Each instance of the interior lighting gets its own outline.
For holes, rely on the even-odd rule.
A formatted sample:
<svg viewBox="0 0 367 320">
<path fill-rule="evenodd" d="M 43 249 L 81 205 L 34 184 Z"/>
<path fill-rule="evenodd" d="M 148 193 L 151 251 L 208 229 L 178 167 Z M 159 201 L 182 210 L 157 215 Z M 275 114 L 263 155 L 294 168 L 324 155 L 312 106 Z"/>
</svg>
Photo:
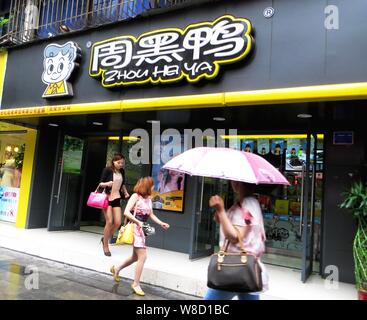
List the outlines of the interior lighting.
<svg viewBox="0 0 367 320">
<path fill-rule="evenodd" d="M 139 137 L 131 136 L 123 136 L 122 139 L 124 141 L 140 141 L 140 138 Z M 108 140 L 113 141 L 118 141 L 119 139 L 119 137 L 117 136 L 110 136 L 108 139 Z"/>
<path fill-rule="evenodd" d="M 312 115 L 311 114 L 301 113 L 303 114 L 298 114 L 297 117 L 303 119 L 313 118 L 312 117 Z"/>
<path fill-rule="evenodd" d="M 275 139 L 279 138 L 284 139 L 291 138 L 306 139 L 308 135 L 304 134 L 288 134 L 280 135 L 282 134 L 278 134 L 274 135 L 221 135 L 220 137 L 223 139 Z M 317 134 L 317 138 L 321 140 L 325 138 L 323 134 Z"/>
</svg>

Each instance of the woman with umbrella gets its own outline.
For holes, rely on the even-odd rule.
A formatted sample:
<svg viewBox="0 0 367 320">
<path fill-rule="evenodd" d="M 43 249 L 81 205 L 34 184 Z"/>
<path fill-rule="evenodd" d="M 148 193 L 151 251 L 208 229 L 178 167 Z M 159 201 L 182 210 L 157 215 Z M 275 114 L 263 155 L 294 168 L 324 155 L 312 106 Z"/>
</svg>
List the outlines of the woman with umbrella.
<svg viewBox="0 0 367 320">
<path fill-rule="evenodd" d="M 253 195 L 255 185 L 238 181 L 231 181 L 232 189 L 238 196 L 238 201 L 226 212 L 224 206 L 224 201 L 220 196 L 216 195 L 211 197 L 208 204 L 215 209 L 215 221 L 220 224 L 220 247 L 223 247 L 224 241 L 227 238 L 230 244 L 227 250 L 228 253 L 234 253 L 241 252 L 241 247 L 239 242 L 242 238 L 244 249 L 260 258 L 265 251 L 265 240 L 266 240 L 264 227 L 261 208 L 259 202 Z M 227 300 L 237 296 L 239 300 L 259 300 L 259 293 L 242 293 L 225 291 L 209 288 L 204 298 L 206 300 Z M 260 264 L 262 268 L 263 282 L 263 287 L 267 287 L 267 278 L 265 272 L 264 266 Z"/>
<path fill-rule="evenodd" d="M 209 205 L 216 209 L 215 218 L 221 226 L 221 246 L 223 249 L 223 239 L 229 240 L 228 253 L 236 253 L 243 252 L 242 247 L 247 252 L 260 258 L 265 250 L 265 232 L 260 204 L 253 194 L 255 186 L 261 184 L 271 185 L 276 184 L 290 185 L 288 181 L 276 168 L 263 158 L 255 154 L 227 148 L 198 147 L 186 151 L 172 159 L 163 166 L 164 169 L 175 170 L 179 172 L 196 176 L 207 177 L 230 180 L 234 191 L 238 196 L 238 201 L 226 213 L 223 199 L 217 195 L 210 198 Z M 242 293 L 218 290 L 210 288 L 206 294 L 204 299 L 230 299 L 237 295 L 241 299 L 259 299 L 259 293 Z M 263 291 L 267 289 L 267 275 L 263 264 L 258 260 L 261 270 Z"/>
</svg>

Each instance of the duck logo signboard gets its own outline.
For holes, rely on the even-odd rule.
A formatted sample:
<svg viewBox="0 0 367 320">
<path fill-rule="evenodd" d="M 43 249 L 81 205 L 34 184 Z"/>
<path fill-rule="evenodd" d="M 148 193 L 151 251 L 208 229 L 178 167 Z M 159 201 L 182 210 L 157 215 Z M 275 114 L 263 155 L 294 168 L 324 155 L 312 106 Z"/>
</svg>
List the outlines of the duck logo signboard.
<svg viewBox="0 0 367 320">
<path fill-rule="evenodd" d="M 101 82 L 104 87 L 110 87 L 150 83 L 155 84 L 175 82 L 185 79 L 192 84 L 202 79 L 214 79 L 218 74 L 222 65 L 234 63 L 243 59 L 251 52 L 253 46 L 252 29 L 250 21 L 244 18 L 236 18 L 230 15 L 225 15 L 211 22 L 205 22 L 189 25 L 185 29 L 171 28 L 157 30 L 141 34 L 138 38 L 128 35 L 110 39 L 95 43 L 92 48 L 89 73 L 91 77 L 101 78 Z"/>
<path fill-rule="evenodd" d="M 81 56 L 81 50 L 76 43 L 69 41 L 63 45 L 55 44 L 49 44 L 44 51 L 44 59 L 43 63 L 44 69 L 42 76 L 42 80 L 47 86 L 42 97 L 47 99 L 51 98 L 66 97 L 73 97 L 73 88 L 70 82 L 75 69 L 80 66 L 78 62 Z"/>
</svg>

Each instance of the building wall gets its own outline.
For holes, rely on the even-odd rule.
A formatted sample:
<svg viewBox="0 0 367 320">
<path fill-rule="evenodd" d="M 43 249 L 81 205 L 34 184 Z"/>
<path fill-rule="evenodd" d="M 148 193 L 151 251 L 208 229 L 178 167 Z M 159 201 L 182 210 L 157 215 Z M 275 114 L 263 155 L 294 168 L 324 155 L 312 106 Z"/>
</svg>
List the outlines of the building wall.
<svg viewBox="0 0 367 320">
<path fill-rule="evenodd" d="M 57 130 L 47 129 L 38 130 L 39 132 L 36 146 L 35 159 L 35 164 L 33 168 L 33 176 L 30 195 L 29 210 L 26 227 L 29 228 L 46 228 L 48 223 L 49 211 L 53 178 L 53 171 L 55 167 L 57 142 L 56 144 L 58 134 Z"/>
<path fill-rule="evenodd" d="M 76 35 L 69 35 L 11 50 L 8 59 L 2 109 L 22 107 L 111 101 L 140 98 L 182 96 L 187 95 L 313 85 L 334 83 L 363 82 L 367 81 L 367 61 L 364 56 L 367 49 L 367 40 L 362 31 L 367 29 L 364 0 L 343 1 L 339 0 L 332 1 L 339 7 L 340 21 L 339 30 L 326 30 L 324 24 L 326 16 L 324 12 L 330 1 L 311 0 L 307 1 L 281 0 L 264 0 L 232 1 L 228 0 L 191 8 L 169 14 L 131 20 L 108 27 L 103 27 Z M 132 35 L 136 37 L 145 32 L 163 28 L 184 28 L 189 24 L 204 21 L 212 21 L 225 14 L 248 18 L 254 26 L 255 48 L 250 58 L 235 65 L 227 66 L 217 79 L 194 85 L 183 82 L 162 86 L 133 86 L 119 90 L 111 90 L 103 88 L 99 81 L 91 78 L 88 73 L 90 53 L 87 43 L 92 43 L 124 35 Z M 350 170 L 358 172 L 361 165 L 362 141 L 348 150 L 338 147 L 332 146 L 329 134 L 327 143 L 325 196 L 323 252 L 323 266 L 334 264 L 340 266 L 344 281 L 352 281 L 351 251 L 350 247 L 354 229 L 353 221 L 337 208 L 338 196 L 348 180 Z M 41 97 L 45 87 L 41 80 L 43 69 L 43 50 L 49 42 L 64 43 L 71 40 L 77 42 L 82 49 L 83 56 L 80 68 L 74 80 L 74 98 L 47 102 Z M 178 215 L 159 211 L 159 217 L 171 224 L 171 232 L 165 234 L 159 229 L 156 237 L 148 239 L 149 245 L 185 252 L 188 252 L 188 244 L 191 238 L 192 215 L 195 211 L 192 194 L 186 194 L 185 205 L 185 212 L 178 220 Z M 36 191 L 42 188 L 35 183 L 32 195 L 32 208 L 45 212 L 46 207 L 37 207 L 42 201 Z M 42 164 L 47 161 L 46 154 L 41 153 L 36 171 L 41 174 L 37 179 L 41 179 L 43 184 L 49 183 L 42 179 Z M 275 15 L 269 19 L 263 17 L 263 10 L 270 6 L 275 7 Z M 34 221 L 29 221 L 29 226 L 44 225 L 44 220 L 35 216 Z M 195 180 L 190 180 L 188 188 Z"/>
<path fill-rule="evenodd" d="M 165 14 L 126 21 L 109 27 L 103 27 L 76 35 L 68 35 L 52 40 L 52 42 L 63 43 L 70 40 L 77 42 L 83 51 L 81 65 L 74 82 L 74 98 L 47 102 L 41 97 L 45 87 L 41 80 L 43 69 L 43 50 L 50 41 L 42 42 L 9 51 L 8 71 L 4 90 L 5 94 L 3 108 L 91 102 L 112 101 L 127 99 L 199 94 L 285 87 L 291 87 L 335 83 L 361 82 L 367 79 L 367 62 L 363 55 L 367 50 L 367 38 L 362 35 L 360 30 L 366 30 L 367 24 L 364 13 L 364 0 L 353 0 L 353 2 L 335 1 L 339 8 L 340 21 L 338 30 L 326 30 L 324 24 L 327 16 L 324 11 L 329 1 L 310 0 L 306 1 L 280 0 L 274 1 L 266 0 L 252 1 L 221 1 L 176 11 L 169 14 Z M 237 17 L 245 17 L 251 21 L 254 28 L 255 48 L 251 56 L 242 62 L 227 66 L 216 80 L 204 81 L 198 85 L 191 85 L 183 81 L 177 84 L 154 86 L 150 85 L 138 86 L 130 86 L 121 90 L 112 90 L 103 88 L 99 81 L 90 77 L 88 72 L 90 57 L 90 48 L 86 48 L 88 41 L 92 43 L 124 35 L 132 35 L 137 37 L 142 33 L 163 28 L 185 28 L 187 25 L 204 21 L 212 21 L 225 14 L 231 14 Z M 263 16 L 263 9 L 272 5 L 275 9 L 274 17 L 268 19 Z M 25 79 L 25 75 L 33 75 Z"/>
<path fill-rule="evenodd" d="M 365 179 L 364 172 L 365 163 L 367 163 L 365 155 L 366 149 L 365 132 L 360 129 L 352 128 L 345 125 L 343 127 L 335 128 L 328 133 L 325 138 L 325 164 L 326 172 L 324 204 L 323 220 L 322 259 L 322 273 L 326 276 L 329 274 L 324 270 L 329 266 L 337 266 L 339 271 L 340 281 L 345 282 L 354 283 L 354 265 L 352 247 L 356 229 L 356 223 L 350 212 L 344 209 L 340 209 L 338 205 L 343 201 L 342 193 L 348 189 L 353 181 L 360 178 Z M 333 130 L 338 131 L 347 128 L 355 131 L 355 144 L 348 146 L 343 146 L 333 145 Z"/>
</svg>

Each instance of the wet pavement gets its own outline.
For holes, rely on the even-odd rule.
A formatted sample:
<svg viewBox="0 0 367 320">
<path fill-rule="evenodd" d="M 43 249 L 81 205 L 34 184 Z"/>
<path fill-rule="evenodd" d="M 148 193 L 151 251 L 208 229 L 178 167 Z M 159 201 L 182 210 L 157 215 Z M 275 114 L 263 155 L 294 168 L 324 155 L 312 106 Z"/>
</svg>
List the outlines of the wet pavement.
<svg viewBox="0 0 367 320">
<path fill-rule="evenodd" d="M 0 248 L 0 300 L 196 300 L 200 298 L 162 288 L 142 283 L 141 286 L 147 295 L 143 297 L 138 296 L 133 293 L 131 287 L 132 280 L 122 278 L 121 283 L 115 283 L 110 275 L 96 272 L 35 257 L 6 249 Z"/>
</svg>

